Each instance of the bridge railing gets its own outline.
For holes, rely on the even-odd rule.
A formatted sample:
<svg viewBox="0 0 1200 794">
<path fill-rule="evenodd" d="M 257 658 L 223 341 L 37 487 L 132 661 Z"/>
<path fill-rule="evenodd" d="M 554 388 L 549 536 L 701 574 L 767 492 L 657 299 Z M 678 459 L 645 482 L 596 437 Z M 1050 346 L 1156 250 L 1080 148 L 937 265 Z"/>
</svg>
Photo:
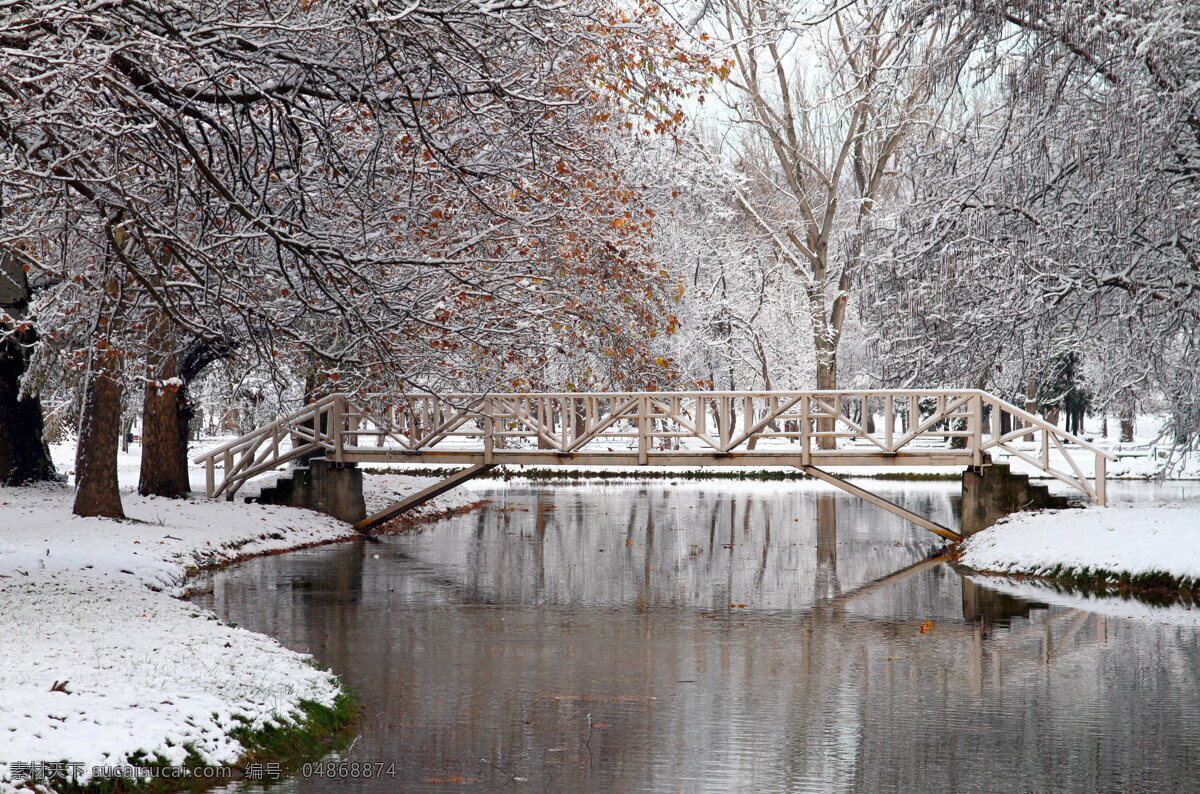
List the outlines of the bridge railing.
<svg viewBox="0 0 1200 794">
<path fill-rule="evenodd" d="M 206 473 L 206 493 L 210 498 L 221 496 L 231 499 L 244 482 L 299 457 L 336 454 L 343 437 L 340 431 L 345 425 L 341 415 L 347 402 L 343 395 L 332 395 L 305 406 L 270 423 L 197 456 L 194 462 L 204 464 Z M 216 475 L 219 466 L 221 474 L 219 482 Z"/>
<path fill-rule="evenodd" d="M 1103 505 L 1105 462 L 1113 457 L 1100 448 L 986 392 L 971 390 L 877 390 L 873 391 L 564 393 L 528 394 L 334 394 L 197 458 L 207 466 L 210 495 L 232 495 L 244 480 L 300 455 L 323 454 L 336 462 L 553 463 L 635 465 L 982 465 L 998 451 L 1016 457 Z M 218 463 L 226 474 L 218 485 L 213 476 Z M 292 450 L 280 447 L 286 437 L 293 438 Z M 1083 463 L 1093 463 L 1090 478 Z"/>
</svg>

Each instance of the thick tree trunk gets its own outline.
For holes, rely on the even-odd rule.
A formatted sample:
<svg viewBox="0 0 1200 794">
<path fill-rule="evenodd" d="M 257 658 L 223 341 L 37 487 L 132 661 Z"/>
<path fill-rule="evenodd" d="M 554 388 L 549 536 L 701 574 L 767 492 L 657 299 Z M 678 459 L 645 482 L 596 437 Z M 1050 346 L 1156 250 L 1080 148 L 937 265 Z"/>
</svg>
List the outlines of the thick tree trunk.
<svg viewBox="0 0 1200 794">
<path fill-rule="evenodd" d="M 184 417 L 184 398 L 179 357 L 167 317 L 160 313 L 153 321 L 149 337 L 150 352 L 147 360 L 148 378 L 144 393 L 143 428 L 142 438 L 143 442 L 138 490 L 140 494 L 177 498 L 184 498 L 190 490 L 186 456 L 187 423 Z"/>
<path fill-rule="evenodd" d="M 193 340 L 184 346 L 181 353 L 160 353 L 150 357 L 150 378 L 158 383 L 148 383 L 144 397 L 143 448 L 139 492 L 175 498 L 185 497 L 191 490 L 188 449 L 191 438 L 191 425 L 197 413 L 188 393 L 190 386 L 210 364 L 232 354 L 234 346 L 227 341 L 205 341 Z M 158 350 L 172 350 L 174 345 L 163 318 L 156 346 Z"/>
<path fill-rule="evenodd" d="M 57 474 L 43 436 L 44 425 L 40 400 L 35 396 L 20 396 L 21 379 L 26 369 L 26 350 L 37 342 L 36 333 L 31 330 L 17 331 L 0 322 L 0 407 L 0 485 L 14 485 L 57 479 Z M 24 268 L 16 258 L 0 250 L 0 312 L 19 321 L 27 312 L 30 294 Z"/>
<path fill-rule="evenodd" d="M 43 436 L 43 416 L 39 398 L 31 396 L 20 397 L 20 381 L 25 369 L 24 352 L 14 338 L 0 342 L 0 485 L 15 485 L 56 479 L 56 471 Z"/>
<path fill-rule="evenodd" d="M 837 390 L 837 357 L 836 350 L 818 341 L 816 352 L 816 375 L 817 389 L 824 391 Z M 836 420 L 828 418 L 817 420 L 816 424 L 818 432 L 833 432 L 836 427 Z M 836 438 L 823 436 L 818 438 L 817 448 L 824 450 L 830 450 L 836 448 Z M 839 405 L 835 403 L 830 406 L 837 409 Z"/>
<path fill-rule="evenodd" d="M 76 495 L 73 513 L 82 516 L 124 517 L 117 477 L 117 452 L 121 421 L 121 407 L 122 387 L 119 380 L 117 353 L 107 348 L 98 351 L 86 387 L 80 434 L 76 458 Z"/>
<path fill-rule="evenodd" d="M 143 440 L 138 493 L 173 498 L 186 498 L 190 489 L 187 466 L 188 410 L 183 387 L 175 382 L 162 383 L 166 378 L 148 383 L 144 393 Z"/>
</svg>

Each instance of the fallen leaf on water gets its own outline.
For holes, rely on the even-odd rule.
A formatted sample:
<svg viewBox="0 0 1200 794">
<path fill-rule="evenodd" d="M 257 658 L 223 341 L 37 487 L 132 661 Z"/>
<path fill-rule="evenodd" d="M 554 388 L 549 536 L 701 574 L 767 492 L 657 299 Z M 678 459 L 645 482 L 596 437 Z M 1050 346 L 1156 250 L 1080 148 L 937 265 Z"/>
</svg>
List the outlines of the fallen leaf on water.
<svg viewBox="0 0 1200 794">
<path fill-rule="evenodd" d="M 935 626 L 934 621 L 928 619 L 920 626 L 920 633 L 923 634 L 930 631 L 934 630 Z"/>
</svg>

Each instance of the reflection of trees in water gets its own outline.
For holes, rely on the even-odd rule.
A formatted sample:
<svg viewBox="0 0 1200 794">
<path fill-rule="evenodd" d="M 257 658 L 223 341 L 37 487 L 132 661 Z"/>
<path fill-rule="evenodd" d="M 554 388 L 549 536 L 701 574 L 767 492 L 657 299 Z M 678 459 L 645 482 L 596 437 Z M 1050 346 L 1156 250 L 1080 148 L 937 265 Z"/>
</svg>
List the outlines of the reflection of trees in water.
<svg viewBox="0 0 1200 794">
<path fill-rule="evenodd" d="M 819 598 L 829 599 L 837 596 L 840 589 L 837 576 L 837 498 L 832 494 L 818 494 L 816 498 L 817 527 L 816 538 L 816 556 L 817 560 L 815 590 Z"/>
<path fill-rule="evenodd" d="M 755 609 L 795 609 L 884 574 L 928 553 L 936 542 L 928 534 L 870 506 L 865 513 L 853 497 L 823 494 L 818 500 L 811 489 L 775 489 L 766 493 L 708 484 L 690 485 L 665 487 L 594 487 L 543 489 L 515 486 L 502 492 L 495 510 L 480 511 L 468 537 L 462 524 L 449 522 L 412 545 L 411 553 L 426 562 L 469 571 L 475 587 L 510 603 L 601 603 L 655 605 L 689 604 L 705 610 L 742 602 Z"/>
<path fill-rule="evenodd" d="M 804 489 L 600 488 L 542 490 L 516 487 L 498 492 L 496 508 L 430 527 L 420 535 L 261 560 L 231 572 L 221 600 L 233 619 L 255 629 L 264 623 L 348 676 L 370 713 L 356 756 L 401 759 L 411 783 L 459 772 L 493 789 L 509 780 L 477 759 L 486 758 L 543 788 L 617 790 L 727 788 L 921 790 L 934 781 L 956 789 L 1042 790 L 1049 781 L 1079 781 L 1078 790 L 1183 778 L 1195 757 L 1189 741 L 1200 660 L 1192 632 L 1109 621 L 1087 612 L 1000 598 L 925 557 L 924 533 L 833 494 L 829 506 Z M 307 591 L 283 595 L 286 582 L 309 582 Z"/>
</svg>

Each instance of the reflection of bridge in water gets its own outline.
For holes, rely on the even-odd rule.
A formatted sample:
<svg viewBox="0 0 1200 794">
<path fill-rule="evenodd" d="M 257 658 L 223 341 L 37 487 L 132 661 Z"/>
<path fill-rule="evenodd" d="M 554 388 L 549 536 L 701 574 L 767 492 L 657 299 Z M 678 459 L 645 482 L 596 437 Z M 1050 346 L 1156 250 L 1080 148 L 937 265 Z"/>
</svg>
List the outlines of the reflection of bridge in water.
<svg viewBox="0 0 1200 794">
<path fill-rule="evenodd" d="M 779 535 L 791 531 L 788 524 L 807 519 L 776 515 L 753 495 L 714 497 L 704 510 L 703 525 L 694 528 L 686 540 L 694 540 L 673 573 L 668 561 L 679 549 L 670 536 L 677 531 L 662 522 L 666 504 L 655 506 L 633 501 L 623 517 L 605 512 L 636 553 L 633 603 L 640 609 L 666 605 L 669 599 L 660 587 L 691 564 L 707 559 L 715 564 L 700 575 L 717 582 L 728 551 L 750 547 L 752 561 L 731 581 L 698 605 L 674 588 L 677 601 L 722 613 L 743 599 L 756 611 L 785 614 L 789 621 L 843 616 L 859 602 L 875 596 L 884 596 L 950 562 L 950 556 L 935 553 L 865 578 L 861 555 L 855 559 L 850 572 L 854 585 L 843 587 L 839 566 L 848 562 L 839 551 L 839 508 L 846 516 L 842 535 L 855 531 L 857 522 L 871 517 L 855 503 L 835 494 L 807 492 L 815 504 L 811 517 L 816 544 L 799 543 L 799 554 L 811 560 L 812 585 L 801 603 L 785 607 L 762 596 L 783 586 L 782 570 L 792 571 L 797 559 L 773 560 L 771 555 L 788 554 Z M 566 556 L 546 549 L 557 543 L 562 521 L 578 525 L 594 519 L 594 515 L 578 513 L 577 505 L 560 505 L 560 496 L 538 488 L 534 504 L 527 511 L 502 505 L 493 519 L 478 513 L 473 538 L 483 538 L 483 523 L 494 520 L 502 536 L 522 538 L 521 555 L 531 552 L 536 576 L 531 583 L 535 592 L 551 586 L 550 576 L 570 568 Z M 469 565 L 427 559 L 385 546 L 372 548 L 377 554 L 404 562 L 406 573 L 464 603 L 484 605 L 511 603 L 515 593 L 473 577 L 482 569 L 501 571 L 528 567 L 507 556 L 503 559 L 473 558 Z M 1019 598 L 980 585 L 955 573 L 961 584 L 961 613 L 938 611 L 936 629 L 944 634 L 978 633 L 980 637 L 990 636 L 996 626 L 1011 628 L 1014 619 L 1029 618 L 1031 611 L 1048 610 L 1048 604 Z M 1020 630 L 1030 624 L 1018 622 L 1018 631 L 1006 633 L 1009 642 L 1020 635 L 1027 646 L 1038 645 L 1037 654 L 1052 655 L 1050 643 L 1053 634 L 1055 657 L 1065 652 L 1087 618 L 1095 618 L 1097 637 L 1104 638 L 1105 616 L 1074 609 L 1040 623 L 1035 633 Z M 888 617 L 869 617 L 854 624 L 888 633 L 896 630 L 905 622 Z M 902 557 L 922 556 L 928 547 L 915 539 L 900 545 Z M 1072 629 L 1059 636 L 1059 628 L 1069 621 Z M 870 567 L 889 567 L 876 557 Z M 585 593 L 573 592 L 571 597 L 590 597 Z"/>
<path fill-rule="evenodd" d="M 854 532 L 857 521 L 871 517 L 858 504 L 834 493 L 815 494 L 815 547 L 799 544 L 812 554 L 810 603 L 783 609 L 761 597 L 782 584 L 779 578 L 771 582 L 771 555 L 780 553 L 778 533 L 787 531 L 786 514 L 773 517 L 771 509 L 756 509 L 754 497 L 712 499 L 699 538 L 694 532 L 687 540 L 701 540 L 683 557 L 697 560 L 710 555 L 717 563 L 703 575 L 719 581 L 723 555 L 732 547 L 752 546 L 754 564 L 740 584 L 713 594 L 701 614 L 720 620 L 735 619 L 740 613 L 736 602 L 749 601 L 746 616 L 763 611 L 795 628 L 811 621 L 816 626 L 847 624 L 847 645 L 907 644 L 920 634 L 922 621 L 883 613 L 862 602 L 895 599 L 900 588 L 924 585 L 919 581 L 939 568 L 960 584 L 960 612 L 930 603 L 925 606 L 935 618 L 923 641 L 944 651 L 934 665 L 948 667 L 940 674 L 962 676 L 975 696 L 984 691 L 989 676 L 994 684 L 1025 663 L 1040 671 L 1108 642 L 1108 618 L 1082 609 L 1050 609 L 1049 604 L 1013 597 L 951 572 L 947 555 L 928 556 L 843 588 L 838 566 L 847 562 L 839 552 L 839 508 L 844 515 L 842 536 Z M 514 593 L 493 587 L 475 577 L 483 568 L 528 573 L 528 568 L 512 559 L 473 559 L 468 567 L 437 563 L 382 546 L 384 556 L 404 561 L 406 571 L 458 601 L 491 606 L 511 603 Z M 668 605 L 662 591 L 654 588 L 672 577 L 658 546 L 673 532 L 652 506 L 633 503 L 624 518 L 615 517 L 640 560 L 636 565 L 636 594 L 627 594 L 638 611 Z M 530 512 L 500 512 L 499 526 L 515 528 L 533 523 L 524 552 L 532 548 L 538 589 L 553 585 L 547 578 L 563 574 L 565 558 L 547 559 L 546 545 L 553 542 L 560 511 L 572 509 L 559 504 L 555 495 L 541 489 Z M 905 543 L 903 557 L 921 553 L 925 547 L 919 543 Z M 849 574 L 855 580 L 862 574 L 861 559 L 854 559 Z M 585 521 L 578 512 L 568 522 Z"/>
<path fill-rule="evenodd" d="M 962 539 L 958 533 L 834 475 L 821 467 L 989 467 L 996 452 L 1005 454 L 1065 484 L 1102 506 L 1105 502 L 1105 466 L 1110 454 L 1042 419 L 985 392 L 973 390 L 860 392 L 660 392 L 634 393 L 330 395 L 196 458 L 206 466 L 208 496 L 231 498 L 247 480 L 297 458 L 321 456 L 335 467 L 367 463 L 463 464 L 464 468 L 435 485 L 359 522 L 362 529 L 388 519 L 498 465 L 698 467 L 717 466 L 791 466 L 947 538 Z"/>
</svg>

